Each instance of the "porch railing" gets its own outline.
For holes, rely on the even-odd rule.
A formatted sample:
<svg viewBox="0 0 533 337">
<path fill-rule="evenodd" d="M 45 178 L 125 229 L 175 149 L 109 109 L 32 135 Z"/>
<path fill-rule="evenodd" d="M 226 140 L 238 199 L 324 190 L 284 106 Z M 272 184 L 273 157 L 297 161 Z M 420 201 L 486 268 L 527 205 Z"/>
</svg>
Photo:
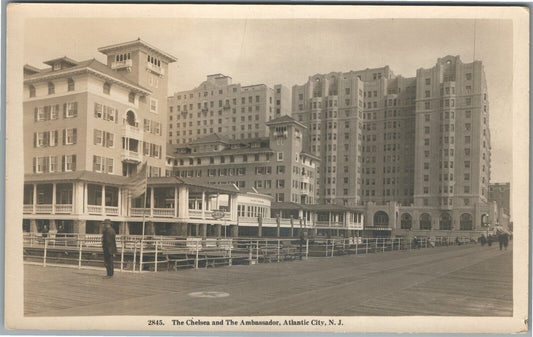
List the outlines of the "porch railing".
<svg viewBox="0 0 533 337">
<path fill-rule="evenodd" d="M 55 213 L 68 214 L 72 213 L 73 207 L 73 205 L 71 204 L 56 204 L 55 207 Z"/>
<path fill-rule="evenodd" d="M 95 214 L 99 215 L 102 214 L 102 206 L 98 205 L 87 205 L 87 212 L 90 214 Z"/>
<path fill-rule="evenodd" d="M 175 213 L 174 214 L 175 210 L 174 208 L 154 208 L 153 211 L 153 216 L 156 217 L 173 217 Z"/>
<path fill-rule="evenodd" d="M 50 214 L 52 212 L 53 206 L 52 204 L 37 204 L 36 207 L 36 213 L 46 213 Z"/>
</svg>

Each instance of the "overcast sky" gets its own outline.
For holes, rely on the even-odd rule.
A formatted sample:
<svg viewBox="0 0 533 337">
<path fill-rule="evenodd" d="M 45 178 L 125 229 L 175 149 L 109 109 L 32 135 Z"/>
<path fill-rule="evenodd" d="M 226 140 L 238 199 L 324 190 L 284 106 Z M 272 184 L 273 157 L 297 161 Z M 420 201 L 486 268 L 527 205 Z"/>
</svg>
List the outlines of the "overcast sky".
<svg viewBox="0 0 533 337">
<path fill-rule="evenodd" d="M 405 77 L 414 77 L 418 68 L 431 68 L 438 58 L 448 55 L 460 55 L 463 62 L 471 62 L 474 58 L 483 61 L 489 89 L 492 154 L 492 182 L 511 181 L 511 124 L 508 117 L 512 114 L 512 22 L 508 20 L 416 20 L 409 19 L 365 20 L 323 20 L 315 19 L 277 20 L 241 20 L 144 18 L 140 19 L 28 19 L 26 26 L 24 63 L 43 68 L 43 61 L 66 55 L 77 60 L 93 58 L 105 62 L 104 56 L 96 51 L 99 47 L 140 38 L 179 59 L 169 67 L 169 94 L 198 86 L 208 74 L 221 73 L 232 77 L 234 83 L 245 85 L 263 83 L 271 86 L 280 83 L 290 88 L 295 84 L 304 84 L 312 74 L 336 71 L 348 71 L 389 65 L 394 72 Z"/>
</svg>

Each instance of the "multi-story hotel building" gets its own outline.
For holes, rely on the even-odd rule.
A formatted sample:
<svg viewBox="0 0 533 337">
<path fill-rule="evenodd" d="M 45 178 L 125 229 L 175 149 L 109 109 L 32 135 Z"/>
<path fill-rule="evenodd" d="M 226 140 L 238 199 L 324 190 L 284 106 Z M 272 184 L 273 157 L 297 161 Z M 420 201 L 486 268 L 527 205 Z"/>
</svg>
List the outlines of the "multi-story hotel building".
<svg viewBox="0 0 533 337">
<path fill-rule="evenodd" d="M 333 73 L 311 76 L 306 84 L 293 87 L 293 116 L 309 127 L 306 137 L 307 149 L 313 154 L 321 158 L 320 183 L 319 199 L 321 203 L 333 203 L 356 206 L 368 201 L 382 203 L 393 200 L 406 204 L 412 203 L 413 188 L 414 134 L 414 120 L 415 80 L 394 75 L 388 67 L 343 73 Z"/>
<path fill-rule="evenodd" d="M 263 194 L 270 195 L 277 202 L 292 202 L 302 204 L 311 204 L 316 203 L 316 173 L 320 162 L 317 157 L 303 151 L 303 137 L 306 127 L 301 123 L 288 116 L 283 116 L 265 123 L 269 129 L 268 136 L 241 140 L 235 140 L 215 134 L 198 139 L 186 145 L 175 145 L 174 151 L 169 151 L 167 159 L 167 175 L 189 178 L 196 178 L 208 184 L 214 184 L 235 185 L 240 188 L 253 188 Z"/>
<path fill-rule="evenodd" d="M 235 140 L 268 136 L 268 128 L 265 123 L 278 117 L 290 114 L 290 90 L 281 85 L 276 85 L 272 88 L 262 84 L 243 86 L 239 84 L 232 84 L 231 77 L 220 74 L 208 75 L 206 80 L 193 90 L 178 92 L 168 98 L 168 143 L 173 144 L 185 144 L 214 133 Z"/>
<path fill-rule="evenodd" d="M 50 68 L 41 69 L 30 66 L 24 66 L 24 157 L 26 181 L 31 183 L 25 184 L 25 205 L 36 205 L 31 213 L 62 213 L 65 220 L 81 219 L 77 216 L 69 218 L 68 214 L 86 216 L 90 213 L 99 216 L 116 215 L 121 202 L 125 202 L 124 189 L 125 177 L 134 175 L 141 162 L 147 162 L 149 175 L 155 177 L 164 175 L 166 146 L 166 105 L 168 64 L 177 61 L 174 57 L 139 39 L 134 41 L 103 47 L 98 50 L 107 56 L 107 64 L 102 63 L 94 59 L 79 61 L 64 57 L 45 62 Z M 84 206 L 75 207 L 76 203 L 84 201 Z M 74 181 L 64 181 L 69 176 Z"/>
<path fill-rule="evenodd" d="M 482 62 L 463 63 L 458 56 L 447 56 L 437 60 L 436 65 L 429 69 L 418 69 L 415 78 L 406 78 L 396 75 L 387 67 L 342 73 L 333 73 L 311 76 L 306 84 L 293 86 L 293 117 L 308 126 L 303 147 L 321 159 L 319 202 L 352 205 L 366 204 L 368 226 L 404 229 L 460 229 L 464 230 L 479 229 L 482 215 L 489 214 L 488 187 L 490 176 L 490 143 L 488 94 Z"/>
</svg>

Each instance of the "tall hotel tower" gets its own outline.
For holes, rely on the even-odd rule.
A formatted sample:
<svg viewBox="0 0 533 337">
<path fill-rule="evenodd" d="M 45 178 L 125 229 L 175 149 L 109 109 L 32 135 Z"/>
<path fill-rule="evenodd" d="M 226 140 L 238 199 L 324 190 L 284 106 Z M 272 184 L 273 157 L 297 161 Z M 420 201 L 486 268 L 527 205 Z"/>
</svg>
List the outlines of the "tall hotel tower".
<svg viewBox="0 0 533 337">
<path fill-rule="evenodd" d="M 293 86 L 292 113 L 294 118 L 308 127 L 304 138 L 307 151 L 321 159 L 319 178 L 319 202 L 349 205 L 398 205 L 386 210 L 389 217 L 399 222 L 400 210 L 394 207 L 411 207 L 417 214 L 405 214 L 406 223 L 414 219 L 420 223 L 420 230 L 439 225 L 443 229 L 452 228 L 453 224 L 464 229 L 479 225 L 483 209 L 487 205 L 490 174 L 490 150 L 489 107 L 486 82 L 482 61 L 463 63 L 458 55 L 438 58 L 436 65 L 429 69 L 418 69 L 416 77 L 410 78 L 395 75 L 388 67 L 341 73 L 318 74 L 310 77 L 306 84 Z M 369 220 L 373 214 L 367 214 Z"/>
</svg>

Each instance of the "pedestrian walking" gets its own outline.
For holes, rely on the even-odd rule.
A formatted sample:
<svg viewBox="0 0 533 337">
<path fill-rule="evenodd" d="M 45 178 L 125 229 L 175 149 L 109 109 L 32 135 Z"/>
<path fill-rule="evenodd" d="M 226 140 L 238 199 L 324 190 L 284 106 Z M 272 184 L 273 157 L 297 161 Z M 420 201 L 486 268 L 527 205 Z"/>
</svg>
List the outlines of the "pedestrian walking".
<svg viewBox="0 0 533 337">
<path fill-rule="evenodd" d="M 499 245 L 500 250 L 503 250 L 504 247 L 506 251 L 507 250 L 509 238 L 507 233 L 502 231 L 498 233 L 498 237 Z"/>
<path fill-rule="evenodd" d="M 505 232 L 504 235 L 504 247 L 506 251 L 509 243 L 509 234 Z"/>
<path fill-rule="evenodd" d="M 116 251 L 116 234 L 114 230 L 111 226 L 111 222 L 108 218 L 103 221 L 104 229 L 102 235 L 102 245 L 104 256 L 104 261 L 107 271 L 107 275 L 103 278 L 111 278 L 114 273 L 114 263 L 113 258 Z"/>
</svg>

